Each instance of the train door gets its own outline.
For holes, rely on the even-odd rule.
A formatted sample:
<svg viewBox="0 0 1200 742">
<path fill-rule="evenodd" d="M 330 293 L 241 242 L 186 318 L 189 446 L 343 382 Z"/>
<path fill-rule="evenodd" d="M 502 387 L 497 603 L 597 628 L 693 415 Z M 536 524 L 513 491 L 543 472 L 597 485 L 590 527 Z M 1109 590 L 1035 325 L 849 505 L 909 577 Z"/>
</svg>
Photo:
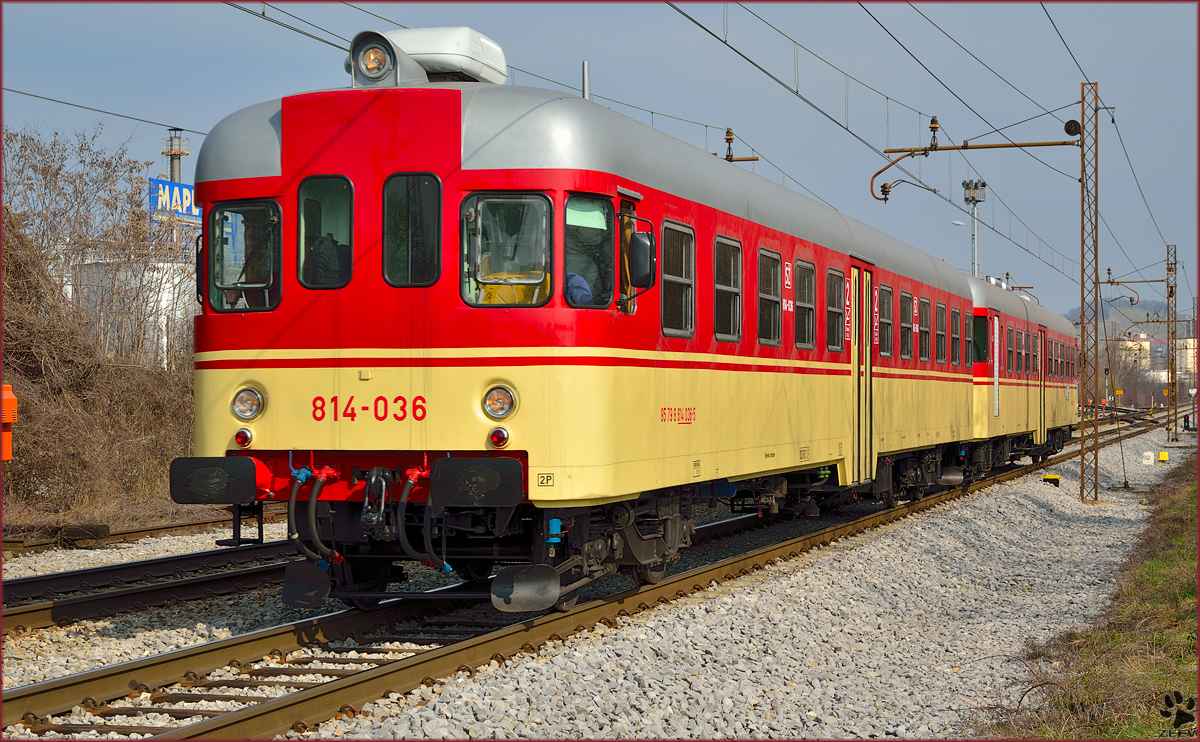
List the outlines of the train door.
<svg viewBox="0 0 1200 742">
<path fill-rule="evenodd" d="M 992 332 L 992 361 L 991 365 L 993 374 L 993 417 L 1000 417 L 1000 370 L 1003 362 L 1001 342 L 1001 324 L 999 314 L 993 314 L 991 318 Z"/>
<path fill-rule="evenodd" d="M 1037 350 L 1035 354 L 1035 361 L 1038 389 L 1037 399 L 1038 403 L 1038 431 L 1036 443 L 1041 444 L 1047 440 L 1046 417 L 1046 380 L 1045 375 L 1046 355 L 1045 331 L 1040 329 L 1036 331 L 1035 341 Z"/>
<path fill-rule="evenodd" d="M 873 432 L 873 359 L 878 327 L 878 307 L 872 271 L 864 267 L 852 266 L 847 299 L 847 317 L 851 324 L 850 348 L 852 361 L 852 373 L 855 386 L 854 433 L 851 445 L 851 482 L 860 482 L 873 479 L 875 472 L 875 446 Z"/>
</svg>

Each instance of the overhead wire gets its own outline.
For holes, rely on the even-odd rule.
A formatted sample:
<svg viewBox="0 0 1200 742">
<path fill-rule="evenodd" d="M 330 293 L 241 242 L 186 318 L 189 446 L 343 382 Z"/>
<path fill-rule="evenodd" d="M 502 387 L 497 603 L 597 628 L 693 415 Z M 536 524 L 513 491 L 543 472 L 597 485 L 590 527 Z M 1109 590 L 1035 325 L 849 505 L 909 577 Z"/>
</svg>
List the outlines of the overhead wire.
<svg viewBox="0 0 1200 742">
<path fill-rule="evenodd" d="M 1115 113 L 1110 111 L 1110 121 L 1116 131 L 1118 139 L 1143 203 L 1165 248 L 1167 244 L 1146 197 L 1119 128 L 1115 120 Z M 1091 81 L 1085 72 L 1054 21 L 1044 3 L 1039 3 L 1063 45 L 1083 77 L 1085 81 Z"/>
<path fill-rule="evenodd" d="M 45 96 L 38 95 L 3 86 L 4 91 L 39 99 L 64 105 L 131 120 L 154 125 L 169 129 L 174 129 L 200 135 L 207 136 L 207 132 L 198 131 L 141 118 L 127 115 L 61 100 Z"/>
<path fill-rule="evenodd" d="M 916 7 L 910 1 L 909 6 L 973 59 L 1023 97 L 1048 114 L 1053 114 L 1054 112 L 1047 110 L 1044 106 L 1021 90 L 980 59 Z M 1059 120 L 1061 124 L 1063 120 L 1055 116 Z"/>
<path fill-rule="evenodd" d="M 351 40 L 339 35 L 324 28 L 308 21 L 270 3 L 263 2 L 262 4 L 288 16 L 309 26 L 348 43 L 351 43 Z"/>
<path fill-rule="evenodd" d="M 1085 81 L 1091 82 L 1091 80 L 1084 71 L 1066 41 L 1053 19 L 1049 13 L 1043 2 L 1039 2 L 1040 5 L 1069 54 L 1079 70 Z"/>
<path fill-rule="evenodd" d="M 860 2 L 857 4 L 911 57 L 936 81 L 969 110 L 989 126 L 994 126 L 971 106 L 951 88 L 936 75 Z M 1077 178 L 1049 164 L 1024 148 L 1019 148 L 1027 155 L 1052 170 L 1072 180 L 1077 180 Z M 1011 144 L 1018 144 L 1006 135 L 1001 135 Z"/>
<path fill-rule="evenodd" d="M 697 121 L 647 108 L 609 97 L 593 93 L 592 98 L 606 101 L 650 114 L 689 124 L 719 130 L 729 128 Z M 754 148 L 741 136 L 737 137 L 747 146 L 755 150 L 758 156 L 780 172 L 784 177 L 797 185 L 822 203 L 837 210 L 833 205 L 828 202 L 765 156 L 761 151 Z M 555 85 L 577 92 L 583 92 L 580 87 L 568 84 L 513 65 L 506 65 L 511 69 Z M 348 2 L 342 2 L 346 5 L 379 19 L 404 28 L 409 28 L 402 24 L 359 7 Z"/>
<path fill-rule="evenodd" d="M 228 0 L 224 0 L 224 4 L 243 11 L 251 15 L 262 19 L 323 43 L 348 52 L 349 48 L 345 47 L 283 22 L 265 15 L 265 13 L 261 14 Z"/>
<path fill-rule="evenodd" d="M 783 87 L 832 123 L 843 130 L 884 159 L 892 160 L 879 149 L 796 90 L 742 52 L 727 41 L 673 3 L 668 0 L 666 4 L 718 41 L 751 65 Z M 1039 244 L 1045 244 L 1053 253 L 1061 258 L 1064 268 L 1055 265 L 1053 261 L 1047 263 L 1040 255 L 1036 255 L 1026 246 L 1016 242 L 998 230 L 993 226 L 981 221 L 982 224 L 998 236 L 1032 255 L 1076 284 L 1079 280 L 1064 270 L 1068 263 L 1074 266 L 1078 263 L 1056 250 L 1038 237 Z M 970 215 L 969 211 L 955 203 L 950 197 L 940 193 L 935 189 L 928 188 L 938 197 L 965 215 Z M 916 181 L 923 184 L 923 180 L 900 164 L 895 167 Z M 1028 230 L 1031 235 L 1038 236 L 1018 216 L 1017 221 Z"/>
<path fill-rule="evenodd" d="M 998 128 L 977 136 L 969 138 L 969 141 L 974 141 L 990 134 L 999 132 L 1012 127 L 1032 121 L 1047 115 L 1053 115 L 1058 111 L 1075 106 L 1079 105 L 1079 101 L 1062 106 L 1052 111 L 1048 111 Z"/>
</svg>

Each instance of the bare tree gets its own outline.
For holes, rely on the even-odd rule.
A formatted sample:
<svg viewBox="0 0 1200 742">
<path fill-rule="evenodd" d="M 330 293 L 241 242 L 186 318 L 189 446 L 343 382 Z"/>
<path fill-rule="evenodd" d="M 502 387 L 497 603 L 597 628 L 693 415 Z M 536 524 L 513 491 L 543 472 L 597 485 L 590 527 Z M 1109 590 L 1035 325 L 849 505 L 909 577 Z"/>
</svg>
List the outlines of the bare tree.
<svg viewBox="0 0 1200 742">
<path fill-rule="evenodd" d="M 148 514 L 161 516 L 176 509 L 166 493 L 169 462 L 191 450 L 191 317 L 195 310 L 192 268 L 171 224 L 152 224 L 148 210 L 148 183 L 143 174 L 150 163 L 129 158 L 125 142 L 109 149 L 100 145 L 101 130 L 46 137 L 32 129 L 14 130 L 6 125 L 3 134 L 5 379 L 21 399 L 21 420 L 14 439 L 14 460 L 4 468 L 5 527 L 106 518 L 119 527 Z"/>
</svg>

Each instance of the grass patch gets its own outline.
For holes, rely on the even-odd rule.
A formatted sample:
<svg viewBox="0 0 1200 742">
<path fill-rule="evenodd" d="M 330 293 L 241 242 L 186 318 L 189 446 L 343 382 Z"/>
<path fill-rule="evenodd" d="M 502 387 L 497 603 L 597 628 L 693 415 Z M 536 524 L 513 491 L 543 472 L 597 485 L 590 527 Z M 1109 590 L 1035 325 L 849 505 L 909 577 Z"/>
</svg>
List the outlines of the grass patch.
<svg viewBox="0 0 1200 742">
<path fill-rule="evenodd" d="M 1114 600 L 1107 614 L 1086 630 L 1065 633 L 1044 644 L 1030 644 L 1023 653 L 1030 690 L 1018 707 L 994 711 L 994 718 L 979 730 L 986 734 L 1015 739 L 1155 738 L 1176 720 L 1164 718 L 1165 694 L 1180 691 L 1183 709 L 1197 694 L 1197 510 L 1196 463 L 1194 455 L 1180 465 L 1146 498 L 1156 511 L 1125 567 Z M 1194 735 L 1195 723 L 1183 727 Z"/>
</svg>

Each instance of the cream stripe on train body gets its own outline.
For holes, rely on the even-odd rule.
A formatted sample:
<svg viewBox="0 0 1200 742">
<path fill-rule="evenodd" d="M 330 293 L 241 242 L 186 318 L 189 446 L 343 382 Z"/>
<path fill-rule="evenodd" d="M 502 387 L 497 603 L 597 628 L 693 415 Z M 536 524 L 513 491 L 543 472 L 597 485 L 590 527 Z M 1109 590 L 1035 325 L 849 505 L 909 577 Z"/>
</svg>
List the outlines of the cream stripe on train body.
<svg viewBox="0 0 1200 742">
<path fill-rule="evenodd" d="M 232 436 L 242 426 L 253 432 L 253 451 L 469 451 L 486 449 L 488 432 L 499 423 L 483 413 L 480 401 L 491 386 L 503 383 L 517 392 L 517 410 L 500 423 L 512 434 L 508 450 L 529 452 L 529 499 L 545 507 L 625 499 L 645 491 L 718 479 L 732 480 L 833 464 L 844 483 L 853 425 L 848 400 L 853 390 L 848 364 L 795 362 L 710 354 L 654 353 L 593 348 L 348 350 L 338 355 L 348 358 L 395 358 L 415 361 L 414 365 L 283 368 L 267 366 L 272 360 L 329 359 L 329 351 L 226 351 L 196 354 L 197 363 L 221 360 L 265 365 L 241 369 L 199 368 L 196 373 L 197 408 L 211 411 L 197 417 L 197 456 L 221 456 L 239 449 Z M 927 373 L 923 379 L 876 377 L 876 434 L 880 456 L 971 438 L 969 405 L 972 383 L 966 375 Z M 545 357 L 552 352 L 559 357 L 685 363 L 719 363 L 730 368 L 661 368 L 645 365 L 558 365 L 548 358 L 545 364 L 506 366 L 498 357 Z M 263 414 L 249 423 L 219 412 L 247 384 L 262 389 L 266 398 Z M 421 359 L 455 359 L 455 366 L 418 365 Z M 553 474 L 554 487 L 537 487 L 537 474 Z M 413 399 L 423 399 L 424 420 L 413 418 Z M 405 397 L 404 420 L 396 420 L 395 397 Z M 342 414 L 353 396 L 353 420 Z M 333 397 L 338 397 L 338 421 L 333 421 Z M 780 371 L 742 370 L 772 366 Z"/>
</svg>

